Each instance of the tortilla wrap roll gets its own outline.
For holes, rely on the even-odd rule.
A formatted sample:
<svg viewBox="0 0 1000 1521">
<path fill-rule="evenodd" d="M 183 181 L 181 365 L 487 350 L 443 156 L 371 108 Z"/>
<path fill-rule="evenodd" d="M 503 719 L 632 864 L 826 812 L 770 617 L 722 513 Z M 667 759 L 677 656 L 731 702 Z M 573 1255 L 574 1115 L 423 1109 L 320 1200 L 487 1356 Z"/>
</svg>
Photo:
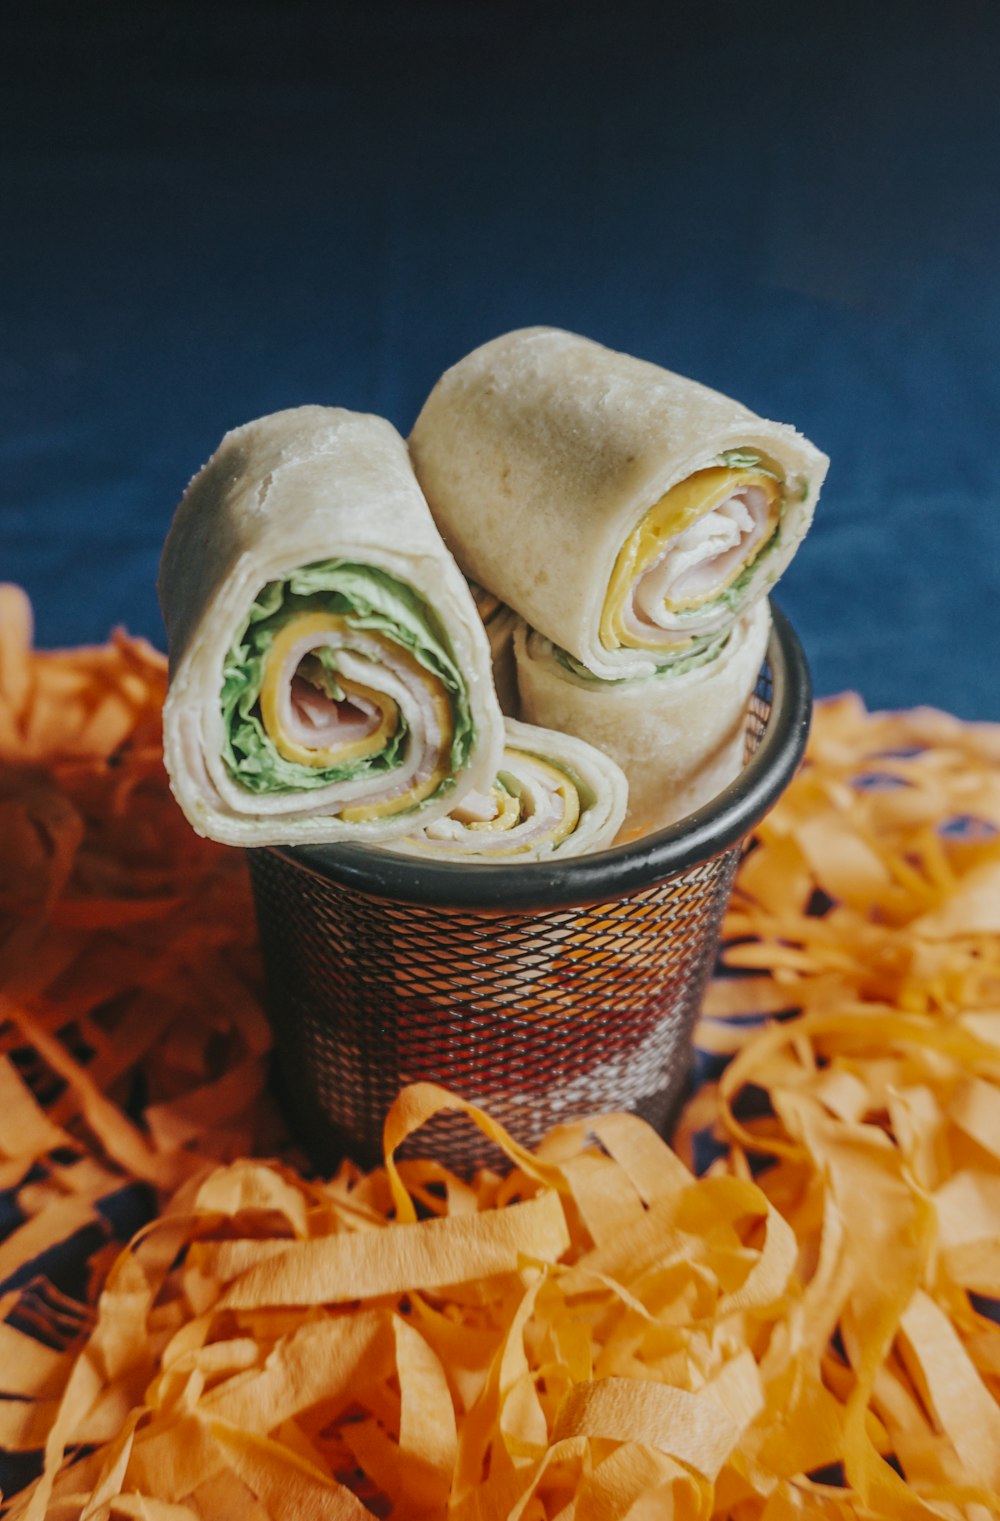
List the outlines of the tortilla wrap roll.
<svg viewBox="0 0 1000 1521">
<path fill-rule="evenodd" d="M 514 631 L 518 621 L 518 614 L 492 593 L 470 581 L 470 589 L 485 628 L 491 651 L 494 685 L 503 714 L 517 718 L 519 709 L 519 704 L 513 646 Z"/>
<path fill-rule="evenodd" d="M 441 540 L 410 466 L 404 442 L 386 420 L 339 409 L 309 406 L 267 416 L 231 431 L 185 493 L 165 544 L 158 587 L 169 639 L 170 685 L 164 711 L 164 753 L 174 795 L 197 833 L 237 846 L 390 839 L 447 812 L 466 791 L 491 787 L 503 749 L 503 723 L 493 688 L 489 644 L 467 585 Z"/>
<path fill-rule="evenodd" d="M 628 779 L 629 807 L 622 838 L 632 839 L 674 823 L 710 801 L 738 775 L 743 765 L 747 706 L 765 655 L 770 626 L 770 608 L 764 599 L 743 614 L 714 655 L 694 657 L 686 670 L 679 662 L 648 677 L 609 683 L 594 677 L 544 637 L 521 623 L 514 637 L 522 710 L 529 721 L 580 735 L 618 762 Z"/>
<path fill-rule="evenodd" d="M 764 420 L 737 402 L 684 377 L 564 331 L 536 328 L 509 333 L 472 352 L 441 377 L 417 419 L 409 442 L 415 470 L 443 535 L 464 572 L 516 610 L 532 626 L 605 680 L 640 677 L 713 646 L 745 608 L 771 590 L 809 527 L 829 460 L 790 426 Z"/>
<path fill-rule="evenodd" d="M 448 815 L 424 826 L 418 834 L 391 844 L 393 850 L 458 861 L 528 862 L 582 855 L 610 847 L 622 827 L 627 811 L 628 783 L 619 765 L 592 745 L 572 736 L 507 718 L 506 745 L 494 785 L 485 793 L 468 793 Z"/>
</svg>

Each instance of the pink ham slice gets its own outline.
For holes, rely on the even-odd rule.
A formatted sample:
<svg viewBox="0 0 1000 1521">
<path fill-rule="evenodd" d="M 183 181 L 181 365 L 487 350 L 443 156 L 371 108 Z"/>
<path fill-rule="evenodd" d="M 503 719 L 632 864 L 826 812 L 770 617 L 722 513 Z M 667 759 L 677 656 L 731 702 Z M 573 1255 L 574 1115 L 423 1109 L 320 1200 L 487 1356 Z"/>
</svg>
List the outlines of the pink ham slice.
<svg viewBox="0 0 1000 1521">
<path fill-rule="evenodd" d="M 681 619 L 665 605 L 707 600 L 721 593 L 742 567 L 751 560 L 768 535 L 769 521 L 769 498 L 762 488 L 747 483 L 732 493 L 722 503 L 666 543 L 659 557 L 634 583 L 624 613 L 624 624 L 631 633 L 646 640 L 660 631 L 675 632 L 678 626 L 691 633 L 709 632 L 726 621 L 727 611 L 706 607 L 703 613 L 688 613 Z"/>
<path fill-rule="evenodd" d="M 381 720 L 381 714 L 375 704 L 358 695 L 338 702 L 303 678 L 295 674 L 291 682 L 288 705 L 283 708 L 288 721 L 286 732 L 295 743 L 312 749 L 326 749 L 359 741 L 374 733 Z"/>
<path fill-rule="evenodd" d="M 302 660 L 323 646 L 343 651 L 339 663 L 344 675 L 362 683 L 377 682 L 407 711 L 412 733 L 406 761 L 388 776 L 385 787 L 373 791 L 370 782 L 332 784 L 340 791 L 340 801 L 349 802 L 363 789 L 366 803 L 376 804 L 389 801 L 422 784 L 438 764 L 443 740 L 434 705 L 423 682 L 415 678 L 404 659 L 395 655 L 391 644 L 361 630 L 347 634 L 331 631 L 318 637 L 306 633 L 286 651 L 282 666 L 278 703 L 284 732 L 312 748 L 335 742 L 345 744 L 374 732 L 382 718 L 377 705 L 354 693 L 349 703 L 336 703 L 297 675 Z M 380 670 L 396 679 L 387 684 L 378 680 Z M 371 666 L 354 669 L 359 658 L 373 661 Z"/>
<path fill-rule="evenodd" d="M 477 791 L 472 791 L 465 794 L 459 806 L 452 810 L 448 817 L 464 824 L 475 822 L 488 822 L 496 818 L 498 811 L 496 799 L 490 794 Z"/>
</svg>

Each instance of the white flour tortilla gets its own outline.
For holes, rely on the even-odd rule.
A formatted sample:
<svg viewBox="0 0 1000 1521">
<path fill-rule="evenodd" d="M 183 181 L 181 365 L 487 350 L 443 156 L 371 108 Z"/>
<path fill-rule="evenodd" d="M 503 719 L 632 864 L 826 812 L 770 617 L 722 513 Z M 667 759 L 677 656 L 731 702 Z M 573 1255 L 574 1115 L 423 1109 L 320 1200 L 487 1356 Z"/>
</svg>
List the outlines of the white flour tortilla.
<svg viewBox="0 0 1000 1521">
<path fill-rule="evenodd" d="M 164 711 L 164 752 L 174 794 L 195 830 L 225 843 L 248 846 L 355 839 L 375 842 L 411 832 L 415 823 L 447 813 L 466 789 L 490 787 L 503 749 L 503 723 L 493 688 L 489 644 L 466 583 L 443 544 L 412 471 L 403 440 L 383 418 L 310 405 L 265 417 L 231 431 L 190 485 L 178 509 L 164 549 L 158 588 L 169 638 L 170 687 Z M 223 759 L 223 724 L 220 707 L 224 660 L 262 587 L 305 565 L 338 557 L 379 568 L 413 587 L 437 614 L 467 685 L 476 738 L 468 764 L 454 788 L 410 813 L 350 824 L 338 819 L 335 788 L 271 795 L 254 794 L 235 781 Z"/>
</svg>

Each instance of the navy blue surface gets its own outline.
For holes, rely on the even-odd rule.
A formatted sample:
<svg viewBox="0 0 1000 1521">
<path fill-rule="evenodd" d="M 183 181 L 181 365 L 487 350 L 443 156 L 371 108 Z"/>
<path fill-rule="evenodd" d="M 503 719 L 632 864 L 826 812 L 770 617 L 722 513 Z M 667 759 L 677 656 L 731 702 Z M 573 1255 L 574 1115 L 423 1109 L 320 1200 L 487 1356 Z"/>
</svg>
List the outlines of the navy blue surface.
<svg viewBox="0 0 1000 1521">
<path fill-rule="evenodd" d="M 481 341 L 512 326 L 541 321 L 576 329 L 694 376 L 807 433 L 834 459 L 814 530 L 781 588 L 822 694 L 856 686 L 873 706 L 932 702 L 968 717 L 999 717 L 997 584 L 1000 580 L 1000 286 L 1000 112 L 996 85 L 1000 8 L 990 0 L 883 0 L 877 4 L 660 0 L 611 6 L 452 0 L 191 3 L 121 0 L 114 4 L 24 6 L 5 24 L 0 111 L 0 573 L 31 591 L 42 644 L 102 638 L 115 621 L 163 642 L 153 585 L 160 544 L 182 487 L 229 426 L 277 408 L 314 400 L 382 412 L 405 432 L 439 371 Z"/>
</svg>

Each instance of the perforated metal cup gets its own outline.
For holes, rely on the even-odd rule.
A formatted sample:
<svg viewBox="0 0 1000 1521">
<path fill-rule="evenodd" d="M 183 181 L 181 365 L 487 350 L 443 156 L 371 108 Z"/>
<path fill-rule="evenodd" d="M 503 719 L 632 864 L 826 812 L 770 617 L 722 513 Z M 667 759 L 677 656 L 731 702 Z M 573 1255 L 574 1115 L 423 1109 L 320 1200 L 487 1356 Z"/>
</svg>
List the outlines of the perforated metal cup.
<svg viewBox="0 0 1000 1521">
<path fill-rule="evenodd" d="M 609 1109 L 633 1110 L 663 1131 L 671 1119 L 688 1073 L 693 1025 L 717 951 L 723 915 L 744 841 L 786 787 L 804 752 L 811 710 L 810 675 L 799 643 L 785 616 L 773 608 L 773 632 L 747 715 L 747 762 L 740 776 L 712 802 L 672 826 L 632 844 L 563 862 L 495 865 L 426 861 L 353 845 L 257 849 L 249 855 L 276 1046 L 278 1085 L 288 1117 L 318 1166 L 331 1167 L 345 1154 L 368 1166 L 380 1159 L 384 1117 L 403 1084 L 429 1079 L 484 1107 L 525 1145 L 533 1145 L 553 1124 Z M 463 1119 L 445 1115 L 420 1132 L 419 1148 L 462 1174 L 502 1156 Z"/>
</svg>

